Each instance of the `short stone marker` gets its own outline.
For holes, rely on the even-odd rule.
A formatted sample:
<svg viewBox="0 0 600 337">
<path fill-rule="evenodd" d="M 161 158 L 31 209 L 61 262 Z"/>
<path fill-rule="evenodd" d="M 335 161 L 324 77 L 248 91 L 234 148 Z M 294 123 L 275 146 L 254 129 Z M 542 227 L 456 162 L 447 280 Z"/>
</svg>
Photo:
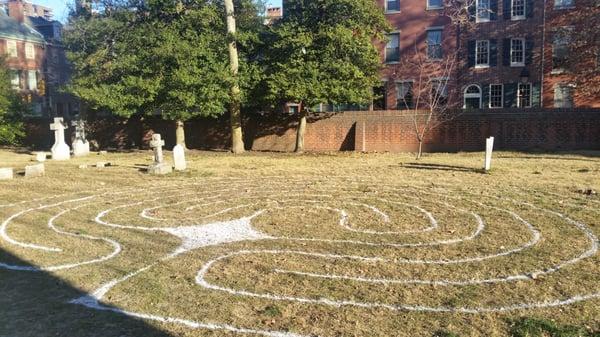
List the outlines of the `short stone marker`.
<svg viewBox="0 0 600 337">
<path fill-rule="evenodd" d="M 173 149 L 173 153 L 174 167 L 176 171 L 184 171 L 186 168 L 185 151 L 183 146 L 179 144 L 177 144 Z"/>
<path fill-rule="evenodd" d="M 493 151 L 494 137 L 490 137 L 486 139 L 486 150 L 485 155 L 484 170 L 488 172 L 491 168 L 492 152 Z"/>
<path fill-rule="evenodd" d="M 13 179 L 14 176 L 12 168 L 0 168 L 0 180 L 6 180 Z"/>
<path fill-rule="evenodd" d="M 34 152 L 35 156 L 35 160 L 38 162 L 45 162 L 47 157 L 47 153 L 45 152 Z"/>
<path fill-rule="evenodd" d="M 86 140 L 85 131 L 85 122 L 79 118 L 78 120 L 72 121 L 71 125 L 75 127 L 75 140 L 73 144 L 73 153 L 75 157 L 85 156 L 89 155 L 90 151 L 90 143 Z"/>
<path fill-rule="evenodd" d="M 38 164 L 25 166 L 25 177 L 28 178 L 44 176 L 45 174 L 45 165 L 42 163 Z"/>
<path fill-rule="evenodd" d="M 109 162 L 97 162 L 95 166 L 97 168 L 102 168 L 106 167 L 111 166 L 111 163 Z"/>
<path fill-rule="evenodd" d="M 52 160 L 66 160 L 70 159 L 70 150 L 69 146 L 65 142 L 64 135 L 64 131 L 67 127 L 64 123 L 62 118 L 56 117 L 58 118 L 54 118 L 54 122 L 50 125 L 50 129 L 55 132 L 55 142 L 51 149 L 52 155 Z"/>
<path fill-rule="evenodd" d="M 154 153 L 154 163 L 148 167 L 148 173 L 153 174 L 166 174 L 172 172 L 172 167 L 164 162 L 162 147 L 165 145 L 164 139 L 163 141 L 160 134 L 153 134 L 151 139 L 150 145 L 153 149 Z"/>
</svg>

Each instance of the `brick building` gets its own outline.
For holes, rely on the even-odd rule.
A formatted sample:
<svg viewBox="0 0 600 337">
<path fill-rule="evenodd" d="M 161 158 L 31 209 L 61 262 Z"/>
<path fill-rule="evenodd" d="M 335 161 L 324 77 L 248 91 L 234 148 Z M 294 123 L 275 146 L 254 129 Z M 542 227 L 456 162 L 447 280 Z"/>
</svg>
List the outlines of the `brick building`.
<svg viewBox="0 0 600 337">
<path fill-rule="evenodd" d="M 587 23 L 578 20 L 579 14 L 589 8 L 585 0 L 474 0 L 469 9 L 467 21 L 458 24 L 448 18 L 443 0 L 402 1 L 397 0 L 377 0 L 394 30 L 388 35 L 387 45 L 380 47 L 384 68 L 382 75 L 383 86 L 380 93 L 385 99 L 374 104 L 375 109 L 402 109 L 410 99 L 415 77 L 415 68 L 407 61 L 414 57 L 414 51 L 427 54 L 434 70 L 435 61 L 444 56 L 455 55 L 458 61 L 448 83 L 448 101 L 452 106 L 470 109 L 529 108 L 542 107 L 553 108 L 600 107 L 600 97 L 579 94 L 573 79 L 574 74 L 582 69 L 558 69 L 560 63 L 569 53 L 567 32 Z M 598 67 L 600 58 L 589 62 Z"/>
<path fill-rule="evenodd" d="M 12 84 L 32 106 L 32 112 L 34 116 L 65 116 L 74 115 L 79 112 L 79 102 L 72 96 L 62 93 L 60 89 L 68 82 L 70 71 L 61 41 L 61 33 L 62 25 L 57 21 L 48 19 L 51 12 L 40 10 L 41 15 L 28 15 L 31 11 L 26 9 L 29 4 L 21 0 L 8 0 L 5 5 L 6 12 L 0 10 L 0 51 L 6 58 L 6 64 L 13 74 Z"/>
</svg>

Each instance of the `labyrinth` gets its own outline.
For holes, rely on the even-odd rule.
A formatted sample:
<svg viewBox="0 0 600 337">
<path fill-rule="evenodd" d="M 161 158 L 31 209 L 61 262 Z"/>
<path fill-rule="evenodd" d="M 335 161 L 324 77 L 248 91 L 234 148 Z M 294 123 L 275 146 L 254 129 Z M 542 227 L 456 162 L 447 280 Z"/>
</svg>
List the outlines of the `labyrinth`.
<svg viewBox="0 0 600 337">
<path fill-rule="evenodd" d="M 18 193 L 0 204 L 0 248 L 10 254 L 0 255 L 1 275 L 16 274 L 22 281 L 41 273 L 55 276 L 81 289 L 81 295 L 59 301 L 78 310 L 132 318 L 187 336 L 269 336 L 276 337 L 430 335 L 439 330 L 457 330 L 465 335 L 504 335 L 501 325 L 512 317 L 543 317 L 598 329 L 600 312 L 599 199 L 572 192 L 569 196 L 559 189 L 535 189 L 519 179 L 498 184 L 478 173 L 456 173 L 468 178 L 460 181 L 448 172 L 416 172 L 403 168 L 390 175 L 381 166 L 371 173 L 347 168 L 327 174 L 304 172 L 266 171 L 248 175 L 174 177 L 133 184 L 114 183 L 58 193 Z"/>
</svg>

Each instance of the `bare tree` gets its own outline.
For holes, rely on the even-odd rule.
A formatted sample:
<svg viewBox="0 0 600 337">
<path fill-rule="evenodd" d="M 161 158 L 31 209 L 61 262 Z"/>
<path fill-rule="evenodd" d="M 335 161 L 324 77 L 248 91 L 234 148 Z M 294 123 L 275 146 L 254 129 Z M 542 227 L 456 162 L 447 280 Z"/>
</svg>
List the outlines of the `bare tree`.
<svg viewBox="0 0 600 337">
<path fill-rule="evenodd" d="M 233 0 L 225 0 L 227 31 L 230 40 L 228 45 L 230 62 L 230 69 L 234 80 L 230 90 L 231 97 L 230 114 L 231 134 L 232 146 L 231 151 L 236 154 L 243 153 L 245 149 L 244 146 L 242 132 L 240 100 L 240 89 L 238 79 L 238 71 L 239 67 L 237 46 L 235 41 L 236 25 Z"/>
</svg>

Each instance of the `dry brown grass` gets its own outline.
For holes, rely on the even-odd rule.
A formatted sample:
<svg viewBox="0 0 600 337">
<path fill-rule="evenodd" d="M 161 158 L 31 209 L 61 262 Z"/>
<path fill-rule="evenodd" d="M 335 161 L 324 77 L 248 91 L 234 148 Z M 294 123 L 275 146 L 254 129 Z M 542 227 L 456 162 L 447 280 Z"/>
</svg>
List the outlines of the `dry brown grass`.
<svg viewBox="0 0 600 337">
<path fill-rule="evenodd" d="M 591 247 L 589 237 L 562 216 L 541 209 L 556 211 L 584 224 L 600 237 L 600 198 L 579 193 L 579 189 L 600 191 L 600 152 L 568 154 L 531 154 L 496 152 L 491 173 L 480 173 L 483 153 L 433 154 L 416 163 L 410 154 L 377 154 L 339 153 L 294 155 L 290 154 L 252 153 L 236 156 L 225 153 L 188 152 L 189 171 L 161 177 L 148 176 L 138 168 L 151 162 L 151 152 L 113 153 L 46 164 L 47 177 L 0 181 L 0 222 L 21 211 L 80 197 L 97 196 L 80 204 L 69 203 L 25 213 L 10 223 L 7 232 L 14 240 L 63 249 L 58 254 L 20 247 L 0 239 L 0 263 L 42 266 L 83 261 L 111 253 L 112 249 L 106 242 L 62 235 L 48 229 L 48 220 L 63 210 L 70 210 L 54 222 L 59 229 L 72 233 L 102 237 L 118 241 L 124 249 L 118 256 L 105 262 L 52 272 L 11 271 L 0 268 L 0 336 L 238 336 L 222 330 L 191 329 L 183 325 L 142 320 L 67 303 L 98 286 L 160 260 L 179 246 L 179 238 L 161 232 L 106 227 L 93 221 L 99 212 L 116 206 L 103 220 L 132 226 L 163 227 L 187 226 L 233 220 L 265 209 L 252 223 L 255 229 L 280 239 L 235 242 L 196 249 L 159 264 L 112 288 L 102 302 L 127 311 L 261 330 L 288 331 L 306 336 L 433 336 L 449 332 L 462 336 L 509 336 L 509 321 L 524 317 L 537 317 L 594 331 L 600 330 L 600 299 L 593 299 L 556 307 L 485 313 L 427 312 L 376 307 L 342 306 L 252 297 L 203 288 L 195 283 L 196 273 L 206 262 L 225 254 L 247 249 L 264 252 L 230 257 L 216 263 L 207 274 L 207 281 L 239 291 L 305 298 L 439 308 L 489 307 L 496 308 L 521 303 L 544 302 L 600 292 L 600 256 L 596 254 L 547 274 L 516 281 L 461 285 L 368 282 L 310 277 L 276 270 L 377 279 L 460 281 L 500 278 L 544 269 L 574 258 Z M 406 260 L 456 260 L 518 249 L 532 239 L 522 219 L 532 224 L 541 234 L 541 241 L 518 252 L 478 261 L 448 264 L 410 264 Z M 475 212 L 485 221 L 486 227 L 476 239 L 451 244 L 399 247 L 394 244 L 428 243 L 470 236 L 477 227 Z M 0 150 L 0 167 L 24 168 L 32 156 Z M 370 262 L 264 251 L 277 250 L 383 258 L 388 260 Z M 345 209 L 352 229 L 376 231 L 407 231 L 411 233 L 377 235 L 346 230 L 339 225 L 340 214 L 334 209 Z M 429 226 L 428 217 L 408 203 L 428 210 L 440 223 L 436 230 L 419 232 Z M 79 169 L 78 165 L 109 161 L 112 167 Z M 165 220 L 155 221 L 140 217 L 141 210 L 157 206 L 148 214 Z M 390 223 L 361 203 L 373 206 L 392 217 Z M 368 246 L 349 241 L 371 242 Z"/>
</svg>

